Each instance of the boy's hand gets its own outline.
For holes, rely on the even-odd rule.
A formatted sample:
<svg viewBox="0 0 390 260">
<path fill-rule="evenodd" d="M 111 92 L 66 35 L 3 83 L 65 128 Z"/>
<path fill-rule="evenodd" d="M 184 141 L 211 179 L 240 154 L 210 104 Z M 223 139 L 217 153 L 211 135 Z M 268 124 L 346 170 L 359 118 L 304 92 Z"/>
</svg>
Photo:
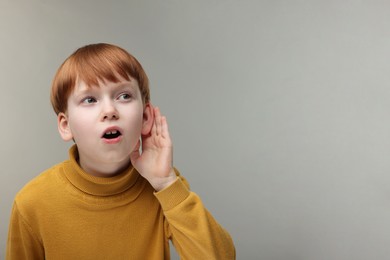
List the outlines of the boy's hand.
<svg viewBox="0 0 390 260">
<path fill-rule="evenodd" d="M 160 191 L 174 182 L 177 178 L 172 166 L 173 156 L 173 146 L 169 135 L 166 117 L 161 115 L 159 108 L 153 108 L 150 104 L 151 109 L 154 114 L 154 122 L 150 134 L 142 137 L 142 152 L 140 155 L 139 149 L 141 144 L 139 140 L 134 150 L 130 155 L 131 163 L 140 174 L 146 179 L 147 179 L 156 191 Z"/>
</svg>

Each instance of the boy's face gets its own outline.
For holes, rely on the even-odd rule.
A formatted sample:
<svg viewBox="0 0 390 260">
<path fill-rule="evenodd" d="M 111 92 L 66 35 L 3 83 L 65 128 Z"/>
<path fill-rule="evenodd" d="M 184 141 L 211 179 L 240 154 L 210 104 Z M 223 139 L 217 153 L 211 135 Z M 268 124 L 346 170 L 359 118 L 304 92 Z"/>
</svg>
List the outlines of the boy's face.
<svg viewBox="0 0 390 260">
<path fill-rule="evenodd" d="M 130 161 L 130 154 L 134 149 L 141 135 L 149 134 L 153 120 L 153 116 L 149 103 L 144 106 L 137 81 L 131 78 L 130 81 L 123 79 L 119 82 L 115 83 L 111 82 L 100 82 L 99 86 L 89 87 L 83 82 L 78 82 L 68 99 L 67 112 L 58 114 L 58 127 L 62 138 L 66 141 L 74 139 L 78 147 L 80 165 L 87 173 L 97 176 L 108 176 L 113 175 L 128 165 Z"/>
</svg>

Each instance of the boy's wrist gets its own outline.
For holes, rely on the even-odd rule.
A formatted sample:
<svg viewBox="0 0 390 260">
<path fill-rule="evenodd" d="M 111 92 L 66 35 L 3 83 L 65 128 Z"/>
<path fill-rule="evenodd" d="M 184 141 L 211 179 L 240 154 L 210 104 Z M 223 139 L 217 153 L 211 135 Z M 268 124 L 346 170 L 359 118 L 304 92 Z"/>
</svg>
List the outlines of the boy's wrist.
<svg viewBox="0 0 390 260">
<path fill-rule="evenodd" d="M 168 187 L 172 184 L 177 180 L 177 176 L 175 173 L 174 169 L 171 169 L 171 170 L 168 176 L 164 177 L 160 177 L 156 178 L 153 180 L 149 180 L 150 183 L 155 190 L 157 192 L 162 190 Z"/>
</svg>

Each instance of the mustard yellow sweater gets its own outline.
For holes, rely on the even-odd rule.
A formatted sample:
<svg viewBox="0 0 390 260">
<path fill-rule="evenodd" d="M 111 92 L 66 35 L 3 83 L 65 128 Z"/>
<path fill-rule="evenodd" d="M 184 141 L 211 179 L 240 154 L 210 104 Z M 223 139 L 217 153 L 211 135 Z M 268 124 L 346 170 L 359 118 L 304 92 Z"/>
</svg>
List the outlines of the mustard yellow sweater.
<svg viewBox="0 0 390 260">
<path fill-rule="evenodd" d="M 74 145 L 69 151 L 70 159 L 59 164 L 42 173 L 24 187 L 17 195 L 14 202 L 10 223 L 6 257 L 7 260 L 39 259 L 54 260 L 84 260 L 93 259 L 118 260 L 133 259 L 140 260 L 169 259 L 169 240 L 170 238 L 182 259 L 199 259 L 203 260 L 218 259 L 235 259 L 235 249 L 229 234 L 219 225 L 205 208 L 197 195 L 189 190 L 187 182 L 178 174 L 178 180 L 165 189 L 156 193 L 146 180 L 131 167 L 113 178 L 99 178 L 86 174 L 77 163 L 77 149 Z"/>
</svg>

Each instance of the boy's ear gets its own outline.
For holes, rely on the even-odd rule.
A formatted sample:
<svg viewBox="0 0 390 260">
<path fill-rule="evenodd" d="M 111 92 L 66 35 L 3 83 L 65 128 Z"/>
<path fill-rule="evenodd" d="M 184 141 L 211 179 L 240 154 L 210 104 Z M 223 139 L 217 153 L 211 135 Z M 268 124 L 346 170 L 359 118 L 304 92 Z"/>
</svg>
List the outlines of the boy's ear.
<svg viewBox="0 0 390 260">
<path fill-rule="evenodd" d="M 70 129 L 69 122 L 66 114 L 62 112 L 58 114 L 57 118 L 58 130 L 61 137 L 64 141 L 69 141 L 73 139 L 73 137 L 72 133 Z"/>
<path fill-rule="evenodd" d="M 143 115 L 143 121 L 141 134 L 144 135 L 149 135 L 153 126 L 154 120 L 154 113 L 153 106 L 149 103 L 147 103 L 144 108 Z"/>
</svg>

